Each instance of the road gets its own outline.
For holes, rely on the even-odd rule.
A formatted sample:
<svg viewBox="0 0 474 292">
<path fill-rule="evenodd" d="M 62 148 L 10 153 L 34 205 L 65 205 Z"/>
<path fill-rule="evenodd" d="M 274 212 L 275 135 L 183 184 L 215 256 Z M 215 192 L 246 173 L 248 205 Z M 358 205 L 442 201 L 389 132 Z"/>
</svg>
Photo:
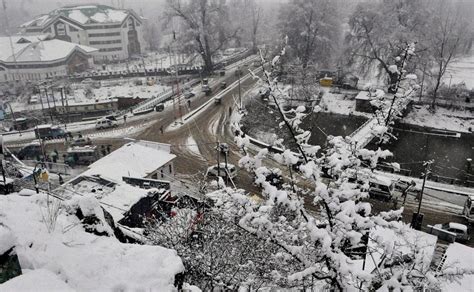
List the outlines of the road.
<svg viewBox="0 0 474 292">
<path fill-rule="evenodd" d="M 218 80 L 212 89 L 213 95 L 207 96 L 200 92 L 194 97 L 190 99 L 190 106 L 183 98 L 180 112 L 178 102 L 169 101 L 163 112 L 158 113 L 154 112 L 136 120 L 131 119 L 120 127 L 115 138 L 106 135 L 102 138 L 93 130 L 86 132 L 99 144 L 111 144 L 113 150 L 129 141 L 123 138 L 125 129 L 132 127 L 137 131 L 129 131 L 129 137 L 172 144 L 172 152 L 176 154 L 175 167 L 179 180 L 183 179 L 187 189 L 192 188 L 194 183 L 203 179 L 207 168 L 211 165 L 224 161 L 224 156 L 216 151 L 216 144 L 225 142 L 229 145 L 230 152 L 228 156 L 228 162 L 237 166 L 242 154 L 233 141 L 233 135 L 230 131 L 230 113 L 238 107 L 239 86 L 232 87 L 223 95 L 219 104 L 213 103 L 213 97 L 221 92 L 220 82 L 225 81 L 229 86 L 238 79 L 235 74 L 235 70 L 228 70 L 226 76 L 217 78 Z M 426 195 L 422 204 L 421 211 L 425 216 L 423 225 L 450 222 L 464 223 L 464 219 L 460 215 L 463 197 L 454 196 L 449 200 L 440 200 L 439 197 L 443 197 L 431 190 L 426 190 Z M 235 182 L 236 186 L 244 189 L 251 193 L 258 194 L 259 190 L 253 183 L 253 177 L 244 170 L 240 170 L 238 177 Z M 408 223 L 411 221 L 412 214 L 417 210 L 418 202 L 412 197 L 408 197 L 404 210 L 403 220 Z M 256 85 L 256 79 L 241 77 L 241 90 L 242 96 Z M 374 212 L 388 210 L 393 208 L 393 204 L 370 199 Z M 197 109 L 205 104 L 209 104 L 182 125 L 179 117 Z M 313 212 L 319 212 L 311 203 L 311 198 L 307 198 L 307 208 Z M 60 147 L 61 143 L 52 143 L 48 147 Z M 265 161 L 271 166 L 277 166 L 273 160 Z M 474 246 L 474 238 L 468 245 Z M 402 206 L 400 201 L 398 207 Z"/>
</svg>

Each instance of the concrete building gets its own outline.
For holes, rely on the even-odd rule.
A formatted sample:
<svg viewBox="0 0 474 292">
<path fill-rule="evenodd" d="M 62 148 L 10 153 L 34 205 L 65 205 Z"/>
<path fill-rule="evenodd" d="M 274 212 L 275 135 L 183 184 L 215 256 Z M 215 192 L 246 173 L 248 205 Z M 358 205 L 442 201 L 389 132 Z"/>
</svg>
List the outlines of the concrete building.
<svg viewBox="0 0 474 292">
<path fill-rule="evenodd" d="M 26 34 L 32 34 L 47 33 L 59 39 L 79 44 L 94 47 L 99 49 L 99 53 L 95 57 L 95 61 L 104 62 L 127 59 L 134 55 L 141 53 L 144 46 L 143 31 L 143 18 L 137 15 L 133 10 L 117 9 L 109 6 L 93 4 L 91 5 L 85 5 L 67 6 L 51 11 L 49 14 L 41 15 L 30 21 L 21 25 L 22 32 Z"/>
<path fill-rule="evenodd" d="M 52 39 L 47 35 L 33 35 L 27 36 L 0 37 L 0 82 L 5 82 L 19 80 L 25 81 L 42 80 L 50 78 L 55 78 L 85 71 L 93 64 L 92 54 L 98 51 L 97 49 L 64 41 L 57 39 Z"/>
</svg>

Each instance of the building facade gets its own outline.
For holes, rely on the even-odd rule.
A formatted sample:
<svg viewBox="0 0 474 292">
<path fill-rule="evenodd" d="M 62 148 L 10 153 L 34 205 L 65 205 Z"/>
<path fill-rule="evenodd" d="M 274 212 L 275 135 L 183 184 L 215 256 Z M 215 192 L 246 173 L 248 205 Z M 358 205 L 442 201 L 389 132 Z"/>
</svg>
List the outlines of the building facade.
<svg viewBox="0 0 474 292">
<path fill-rule="evenodd" d="M 137 15 L 133 10 L 117 9 L 104 5 L 93 5 L 87 5 L 67 6 L 54 10 L 48 14 L 39 16 L 21 26 L 22 33 L 27 34 L 49 34 L 58 39 L 82 45 L 90 46 L 99 49 L 98 53 L 93 56 L 96 62 L 106 62 L 123 60 L 142 53 L 144 45 L 143 32 L 143 18 Z"/>
<path fill-rule="evenodd" d="M 0 82 L 19 81 L 30 81 L 52 79 L 66 76 L 72 74 L 82 72 L 90 68 L 93 63 L 93 54 L 98 51 L 97 49 L 68 42 L 56 39 L 52 39 L 47 35 L 33 35 L 29 36 L 0 37 Z"/>
</svg>

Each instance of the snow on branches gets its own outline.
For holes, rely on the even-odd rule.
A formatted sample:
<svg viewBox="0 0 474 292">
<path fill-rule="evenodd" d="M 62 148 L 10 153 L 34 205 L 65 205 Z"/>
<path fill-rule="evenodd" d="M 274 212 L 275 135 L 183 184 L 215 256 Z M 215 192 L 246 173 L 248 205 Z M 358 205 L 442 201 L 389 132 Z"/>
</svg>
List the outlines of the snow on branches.
<svg viewBox="0 0 474 292">
<path fill-rule="evenodd" d="M 393 253 L 388 253 L 394 245 L 395 238 L 389 238 L 383 241 L 373 237 L 374 230 L 387 230 L 403 237 L 415 231 L 398 221 L 403 210 L 395 210 L 372 215 L 371 205 L 362 200 L 368 196 L 367 192 L 370 181 L 375 177 L 371 171 L 379 160 L 392 155 L 389 151 L 379 149 L 375 151 L 359 149 L 351 138 L 336 137 L 328 136 L 326 148 L 322 151 L 320 145 L 309 145 L 310 132 L 300 128 L 302 120 L 306 115 L 304 106 L 285 111 L 279 104 L 277 96 L 285 94 L 278 85 L 278 79 L 274 72 L 285 49 L 269 63 L 270 70 L 263 70 L 263 78 L 253 74 L 266 89 L 281 115 L 283 121 L 280 125 L 287 127 L 296 145 L 297 153 L 285 148 L 281 154 L 272 154 L 265 148 L 253 156 L 248 152 L 249 139 L 240 128 L 239 122 L 235 121 L 233 126 L 237 134 L 236 141 L 246 155 L 240 161 L 240 166 L 255 174 L 256 181 L 262 188 L 261 199 L 257 202 L 247 197 L 232 195 L 232 192 L 223 193 L 219 199 L 220 205 L 229 216 L 233 216 L 240 227 L 264 241 L 271 242 L 281 248 L 286 254 L 300 263 L 302 267 L 287 274 L 288 283 L 309 280 L 332 290 L 344 291 L 360 289 L 369 290 L 381 287 L 391 287 L 401 289 L 411 289 L 428 283 L 435 286 L 437 280 L 426 265 L 426 261 L 420 261 L 417 257 L 419 249 L 408 247 L 404 256 L 413 259 L 413 269 L 407 269 L 393 258 Z M 373 135 L 381 138 L 385 137 L 394 118 L 398 116 L 403 108 L 409 90 L 397 95 L 405 74 L 404 67 L 409 58 L 414 52 L 414 45 L 410 44 L 395 67 L 398 77 L 394 88 L 395 96 L 391 101 L 383 100 L 384 93 L 380 93 L 378 114 L 382 116 L 378 127 L 373 128 Z M 291 182 L 278 187 L 267 180 L 263 174 L 267 172 L 265 164 L 265 158 L 272 158 L 289 170 Z M 360 256 L 373 259 L 371 248 L 375 245 L 385 251 L 375 264 L 376 268 L 369 270 L 362 268 Z M 423 282 L 416 277 L 423 274 Z M 262 56 L 262 65 L 266 63 Z M 301 173 L 294 174 L 295 169 Z M 307 204 L 308 198 L 313 198 Z"/>
</svg>

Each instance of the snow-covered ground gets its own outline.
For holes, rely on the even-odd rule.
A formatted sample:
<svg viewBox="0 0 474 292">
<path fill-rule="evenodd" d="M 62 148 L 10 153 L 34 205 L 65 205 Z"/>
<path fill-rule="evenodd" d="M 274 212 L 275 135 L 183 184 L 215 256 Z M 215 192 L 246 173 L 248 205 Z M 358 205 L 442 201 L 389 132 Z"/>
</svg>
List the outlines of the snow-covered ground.
<svg viewBox="0 0 474 292">
<path fill-rule="evenodd" d="M 458 59 L 449 66 L 447 71 L 444 77 L 444 83 L 449 84 L 456 84 L 464 82 L 468 89 L 474 90 L 474 49 L 470 56 L 466 56 Z"/>
<path fill-rule="evenodd" d="M 355 98 L 351 98 L 347 95 L 342 93 L 341 94 L 333 93 L 326 91 L 324 94 L 320 104 L 321 109 L 325 112 L 347 115 L 354 115 L 363 116 L 369 118 L 373 116 L 372 114 L 361 112 L 356 111 L 356 105 Z"/>
<path fill-rule="evenodd" d="M 44 194 L 26 196 L 12 195 L 0 197 L 0 215 L 2 222 L 1 229 L 6 229 L 10 234 L 8 242 L 0 241 L 3 244 L 14 245 L 23 274 L 0 285 L 0 291 L 176 291 L 173 285 L 175 275 L 184 269 L 181 259 L 177 256 L 175 251 L 158 246 L 153 246 L 121 243 L 110 232 L 108 236 L 99 236 L 86 232 L 80 220 L 73 214 L 68 212 L 74 205 L 73 200 L 62 202 L 49 198 Z M 103 212 L 96 200 L 94 205 L 83 197 L 75 197 L 84 214 L 97 213 L 97 218 L 103 218 Z M 50 217 L 53 204 L 61 204 L 57 217 L 53 220 L 45 219 Z M 49 211 L 46 203 L 47 199 L 52 200 Z M 107 224 L 103 229 L 110 230 Z M 3 239 L 5 234 L 1 233 Z"/>
<path fill-rule="evenodd" d="M 470 132 L 469 129 L 470 127 L 474 131 L 474 115 L 470 111 L 466 110 L 451 110 L 444 108 L 439 107 L 434 114 L 428 110 L 428 106 L 424 106 L 419 108 L 415 107 L 413 109 L 402 121 L 405 123 L 421 126 L 429 127 L 433 128 L 449 130 L 459 132 Z"/>
<path fill-rule="evenodd" d="M 474 129 L 474 116 L 469 110 L 451 110 L 439 107 L 434 114 L 428 110 L 428 106 L 423 106 L 421 107 L 414 107 L 412 111 L 401 121 L 404 123 L 420 126 L 462 132 L 469 132 L 469 128 Z M 369 118 L 373 116 L 372 114 L 355 111 L 355 100 L 351 98 L 347 98 L 345 94 L 338 94 L 326 92 L 323 97 L 320 106 L 323 111 L 333 113 L 348 115 L 353 115 L 364 116 Z"/>
<path fill-rule="evenodd" d="M 450 244 L 446 252 L 446 261 L 443 267 L 453 272 L 457 269 L 465 269 L 472 270 L 474 266 L 474 249 L 458 243 Z M 443 291 L 448 291 L 465 292 L 474 291 L 474 275 L 465 273 L 467 274 L 464 277 L 458 281 L 454 282 L 446 283 L 442 286 Z"/>
<path fill-rule="evenodd" d="M 157 83 L 150 86 L 146 84 L 146 78 L 132 78 L 130 79 L 107 81 L 103 81 L 101 88 L 93 88 L 81 83 L 72 84 L 70 94 L 66 95 L 64 102 L 70 106 L 79 104 L 100 102 L 107 101 L 117 97 L 136 98 L 140 98 L 147 99 L 158 95 L 171 89 L 171 87 L 166 85 Z M 27 100 L 11 102 L 12 108 L 16 111 L 41 110 L 42 106 L 40 100 L 35 103 L 27 103 Z M 62 105 L 62 101 L 60 92 L 56 91 L 54 93 L 54 102 L 52 97 L 50 96 L 49 106 L 53 107 L 55 103 L 58 106 Z M 43 108 L 48 108 L 48 102 L 46 98 L 42 98 Z M 135 85 L 135 82 L 140 80 L 143 85 Z M 90 88 L 90 94 L 86 95 L 87 88 Z M 51 92 L 48 94 L 51 96 Z"/>
</svg>

